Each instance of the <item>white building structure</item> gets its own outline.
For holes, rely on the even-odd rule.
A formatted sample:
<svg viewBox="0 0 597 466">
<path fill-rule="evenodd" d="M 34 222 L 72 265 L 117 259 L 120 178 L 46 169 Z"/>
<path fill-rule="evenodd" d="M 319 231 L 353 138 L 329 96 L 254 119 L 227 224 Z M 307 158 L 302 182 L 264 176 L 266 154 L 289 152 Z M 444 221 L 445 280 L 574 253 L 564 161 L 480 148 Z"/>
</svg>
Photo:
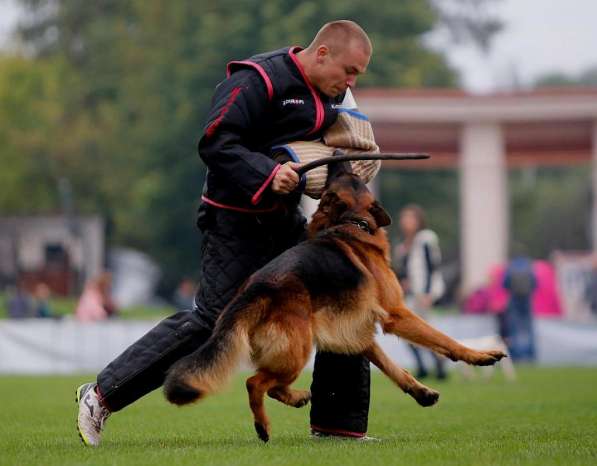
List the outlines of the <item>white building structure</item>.
<svg viewBox="0 0 597 466">
<path fill-rule="evenodd" d="M 55 293 L 66 294 L 72 292 L 78 283 L 74 283 L 75 280 L 82 282 L 87 279 L 95 276 L 103 269 L 105 241 L 103 218 L 96 216 L 81 216 L 68 219 L 61 215 L 48 216 L 22 216 L 0 217 L 0 281 L 10 284 L 19 281 L 30 287 L 37 282 L 44 282 L 52 288 Z"/>
<path fill-rule="evenodd" d="M 398 166 L 420 169 L 453 167 L 460 171 L 460 194 L 462 287 L 465 293 L 482 284 L 490 267 L 507 259 L 509 219 L 507 168 L 529 165 L 571 165 L 592 163 L 593 193 L 597 192 L 597 88 L 567 88 L 482 96 L 475 96 L 459 91 L 434 90 L 414 91 L 386 90 L 365 90 L 354 92 L 361 111 L 369 116 L 382 151 L 429 152 L 433 156 L 431 161 L 402 163 Z M 597 249 L 597 204 L 593 194 L 592 232 L 593 250 Z M 390 169 L 393 162 L 384 162 L 384 169 Z"/>
</svg>

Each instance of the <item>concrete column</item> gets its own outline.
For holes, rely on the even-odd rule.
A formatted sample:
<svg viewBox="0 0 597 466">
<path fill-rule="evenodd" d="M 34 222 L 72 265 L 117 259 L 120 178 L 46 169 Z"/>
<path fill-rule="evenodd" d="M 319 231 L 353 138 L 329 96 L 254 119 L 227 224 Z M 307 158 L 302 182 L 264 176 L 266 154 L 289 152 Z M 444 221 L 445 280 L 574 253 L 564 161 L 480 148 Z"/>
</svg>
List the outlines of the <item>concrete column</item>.
<svg viewBox="0 0 597 466">
<path fill-rule="evenodd" d="M 593 121 L 592 142 L 592 244 L 593 252 L 597 254 L 597 120 Z"/>
<path fill-rule="evenodd" d="M 507 258 L 508 234 L 508 207 L 507 176 L 504 143 L 500 125 L 495 122 L 469 122 L 464 124 L 460 139 L 460 161 L 461 247 L 462 285 L 465 294 L 486 282 L 490 268 L 496 264 L 503 263 Z"/>
</svg>

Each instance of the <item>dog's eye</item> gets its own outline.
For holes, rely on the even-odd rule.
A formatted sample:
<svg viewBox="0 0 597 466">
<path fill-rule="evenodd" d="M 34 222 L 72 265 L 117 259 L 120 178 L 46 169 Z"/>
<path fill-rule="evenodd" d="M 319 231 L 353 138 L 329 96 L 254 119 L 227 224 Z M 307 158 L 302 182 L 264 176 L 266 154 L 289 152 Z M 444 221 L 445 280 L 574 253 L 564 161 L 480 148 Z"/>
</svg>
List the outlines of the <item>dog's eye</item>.
<svg viewBox="0 0 597 466">
<path fill-rule="evenodd" d="M 368 222 L 365 220 L 359 220 L 357 223 L 357 225 L 361 230 L 366 231 L 368 232 L 370 229 Z"/>
</svg>

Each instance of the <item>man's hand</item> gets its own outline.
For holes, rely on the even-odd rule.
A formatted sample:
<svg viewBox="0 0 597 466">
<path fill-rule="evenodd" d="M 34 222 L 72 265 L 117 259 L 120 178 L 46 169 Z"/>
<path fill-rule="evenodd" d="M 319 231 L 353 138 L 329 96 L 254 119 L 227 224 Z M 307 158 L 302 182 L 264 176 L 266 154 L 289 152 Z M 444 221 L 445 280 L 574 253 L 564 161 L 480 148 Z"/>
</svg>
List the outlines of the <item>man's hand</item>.
<svg viewBox="0 0 597 466">
<path fill-rule="evenodd" d="M 300 180 L 298 175 L 295 170 L 299 168 L 301 164 L 293 162 L 288 162 L 283 164 L 276 174 L 272 182 L 271 189 L 278 194 L 288 194 L 296 188 Z"/>
</svg>

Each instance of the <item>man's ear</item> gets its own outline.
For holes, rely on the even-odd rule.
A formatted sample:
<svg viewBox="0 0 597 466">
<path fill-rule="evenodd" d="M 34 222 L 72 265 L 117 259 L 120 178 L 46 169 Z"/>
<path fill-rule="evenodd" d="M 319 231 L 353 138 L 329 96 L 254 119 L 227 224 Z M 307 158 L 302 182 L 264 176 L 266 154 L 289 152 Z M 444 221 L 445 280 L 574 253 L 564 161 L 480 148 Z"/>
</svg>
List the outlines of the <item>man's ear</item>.
<svg viewBox="0 0 597 466">
<path fill-rule="evenodd" d="M 392 221 L 390 216 L 381 205 L 375 200 L 369 209 L 369 211 L 374 218 L 376 222 L 378 227 L 384 227 L 390 225 Z"/>
<path fill-rule="evenodd" d="M 323 45 L 323 44 L 319 46 L 316 51 L 316 57 L 318 60 L 322 59 L 328 55 L 329 53 L 329 49 L 327 45 Z"/>
</svg>

